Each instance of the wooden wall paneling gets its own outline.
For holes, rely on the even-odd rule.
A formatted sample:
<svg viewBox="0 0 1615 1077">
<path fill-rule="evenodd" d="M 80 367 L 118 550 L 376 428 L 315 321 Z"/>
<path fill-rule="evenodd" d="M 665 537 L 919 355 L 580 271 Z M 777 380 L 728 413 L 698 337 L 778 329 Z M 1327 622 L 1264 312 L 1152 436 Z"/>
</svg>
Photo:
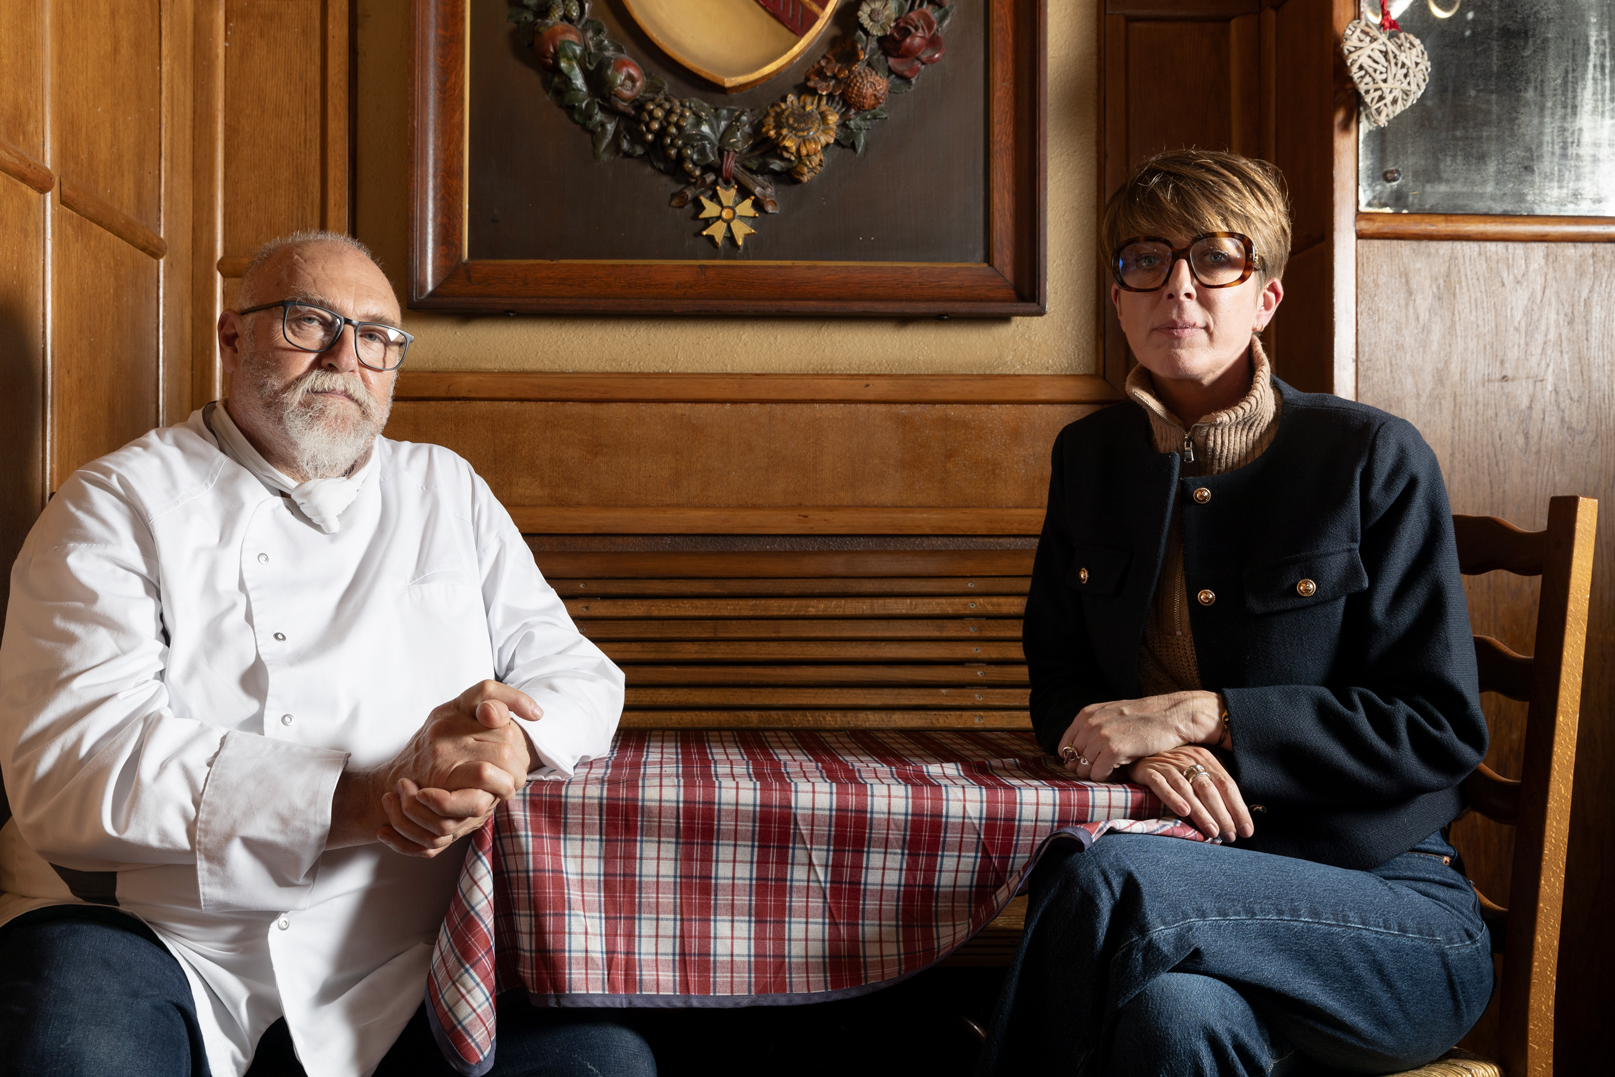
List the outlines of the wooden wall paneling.
<svg viewBox="0 0 1615 1077">
<path fill-rule="evenodd" d="M 646 374 L 564 374 L 517 372 L 427 372 L 404 370 L 395 388 L 396 400 L 699 403 L 727 403 L 1094 404 L 1120 401 L 1121 395 L 1098 377 L 1082 375 L 912 375 Z"/>
<path fill-rule="evenodd" d="M 5 43 L 0 58 L 0 139 L 38 162 L 46 158 L 45 83 L 45 55 L 47 15 L 46 0 L 7 0 L 0 8 L 0 42 Z"/>
<path fill-rule="evenodd" d="M 1261 147 L 1259 155 L 1263 160 L 1277 161 L 1276 132 L 1278 101 L 1278 16 L 1276 7 L 1264 6 L 1259 15 L 1259 110 Z"/>
<path fill-rule="evenodd" d="M 1367 239 L 1475 240 L 1498 240 L 1524 242 L 1615 242 L 1615 217 L 1531 216 L 1450 214 L 1418 214 L 1373 212 L 1356 214 L 1355 235 Z"/>
<path fill-rule="evenodd" d="M 1357 92 L 1337 43 L 1343 40 L 1345 29 L 1357 15 L 1358 0 L 1331 0 L 1332 157 L 1330 234 L 1333 351 L 1332 392 L 1349 399 L 1357 399 L 1358 385 L 1356 208 L 1357 204 L 1357 128 L 1359 107 Z"/>
<path fill-rule="evenodd" d="M 1332 57 L 1334 52 L 1331 0 L 1292 0 L 1263 13 L 1272 28 L 1272 67 L 1275 86 L 1271 158 L 1285 176 L 1291 202 L 1292 240 L 1289 265 L 1284 278 L 1285 298 L 1271 328 L 1275 368 L 1280 376 L 1303 391 L 1333 391 L 1333 262 L 1330 257 L 1334 186 Z"/>
<path fill-rule="evenodd" d="M 1260 88 L 1264 73 L 1261 58 L 1259 17 L 1256 12 L 1235 17 L 1229 23 L 1228 78 L 1229 86 L 1229 148 L 1232 152 L 1253 157 L 1260 155 L 1263 142 L 1261 129 L 1262 113 Z"/>
<path fill-rule="evenodd" d="M 1103 75 L 1099 81 L 1102 98 L 1100 144 L 1100 201 L 1102 206 L 1124 181 L 1129 163 L 1127 109 L 1128 19 L 1123 15 L 1106 13 L 1102 22 Z M 1102 372 L 1107 381 L 1119 390 L 1123 386 L 1129 367 L 1129 351 L 1110 297 L 1112 280 L 1108 267 L 1099 277 L 1099 317 Z"/>
<path fill-rule="evenodd" d="M 193 407 L 222 396 L 222 376 L 215 332 L 216 320 L 223 309 L 220 274 L 215 268 L 223 253 L 223 207 L 225 60 L 225 0 L 196 0 L 194 10 L 193 50 L 192 173 L 192 243 L 190 385 L 189 404 Z"/>
<path fill-rule="evenodd" d="M 1126 82 L 1128 166 L 1153 152 L 1186 146 L 1226 149 L 1232 144 L 1234 95 L 1231 74 L 1227 66 L 1233 55 L 1233 36 L 1229 22 L 1190 20 L 1177 21 L 1134 20 L 1128 25 Z M 1254 130 L 1256 117 L 1251 117 L 1250 127 Z"/>
<path fill-rule="evenodd" d="M 51 10 L 50 34 L 52 55 L 74 60 L 51 64 L 48 90 L 53 161 L 59 177 L 51 224 L 49 280 L 51 338 L 48 370 L 49 488 L 54 490 L 71 470 L 143 433 L 159 422 L 163 342 L 162 265 L 168 247 L 164 232 L 165 100 L 187 95 L 187 65 L 164 63 L 177 43 L 169 19 L 179 0 L 100 0 L 94 3 L 56 3 Z M 170 191 L 176 201 L 183 201 L 183 191 Z"/>
<path fill-rule="evenodd" d="M 326 82 L 321 67 L 327 34 L 322 0 L 286 0 L 271 4 L 226 0 L 223 199 L 225 208 L 223 254 L 247 256 L 256 246 L 292 228 L 317 228 L 325 222 L 326 185 L 323 181 Z"/>
<path fill-rule="evenodd" d="M 273 5 L 244 0 L 199 0 L 198 41 L 198 118 L 208 126 L 198 131 L 198 197 L 208 212 L 200 237 L 218 278 L 196 284 L 193 406 L 226 393 L 211 330 L 220 312 L 233 304 L 239 278 L 255 248 L 268 240 L 299 230 L 349 231 L 351 197 L 350 66 L 351 17 L 349 0 L 283 0 Z"/>
<path fill-rule="evenodd" d="M 1048 449 L 1060 428 L 1093 409 L 1093 405 L 588 403 L 396 401 L 387 436 L 445 444 L 468 458 L 527 531 L 838 533 L 1034 533 L 1039 529 L 1048 476 Z"/>
<path fill-rule="evenodd" d="M 1101 199 L 1108 199 L 1139 159 L 1164 149 L 1190 146 L 1259 154 L 1264 143 L 1261 5 L 1255 0 L 1184 0 L 1174 3 L 1107 0 L 1103 24 L 1101 95 Z M 1128 349 L 1109 297 L 1109 273 L 1101 278 L 1099 325 L 1103 326 L 1103 368 L 1106 379 L 1120 387 L 1131 364 Z"/>
<path fill-rule="evenodd" d="M 648 577 L 693 580 L 745 578 L 842 581 L 873 577 L 967 577 L 1030 576 L 1035 550 L 1029 542 L 1021 548 L 869 550 L 865 549 L 713 549 L 710 537 L 702 549 L 603 551 L 555 548 L 568 539 L 531 534 L 526 538 L 547 579 L 567 581 L 564 594 L 577 594 L 594 581 L 629 580 Z"/>
<path fill-rule="evenodd" d="M 55 215 L 53 245 L 53 373 L 50 403 L 53 415 L 52 491 L 78 466 L 119 447 L 157 424 L 160 339 L 160 264 L 71 210 L 58 209 Z"/>
<path fill-rule="evenodd" d="M 322 186 L 321 227 L 345 233 L 350 227 L 353 150 L 350 134 L 350 63 L 351 59 L 350 36 L 354 20 L 350 15 L 349 0 L 324 0 L 324 31 L 321 61 L 324 84 L 319 173 Z"/>
<path fill-rule="evenodd" d="M 165 250 L 161 268 L 161 295 L 162 319 L 157 423 L 164 425 L 181 420 L 190 413 L 193 318 L 193 210 L 195 82 L 195 0 L 166 0 L 161 11 L 161 37 L 163 66 L 161 127 L 162 215 Z"/>
<path fill-rule="evenodd" d="M 9 569 L 44 501 L 44 412 L 46 223 L 49 199 L 9 175 L 0 175 L 0 256 L 0 570 L 0 612 L 9 592 Z"/>
<path fill-rule="evenodd" d="M 162 234 L 162 14 L 159 0 L 74 0 L 53 5 L 51 29 L 55 54 L 62 60 L 53 66 L 52 108 L 56 139 L 54 164 L 63 181 L 83 190 L 85 199 L 102 204 L 154 236 Z"/>
<path fill-rule="evenodd" d="M 48 116 L 48 8 L 45 0 L 19 0 L 0 4 L 0 176 L 0 298 L 0 571 L 0 612 L 9 590 L 9 568 L 45 500 L 45 410 L 43 397 L 49 335 L 47 281 L 50 197 L 56 179 L 46 163 L 50 155 Z"/>
<path fill-rule="evenodd" d="M 901 534 L 1030 535 L 1040 530 L 1046 492 L 1049 446 L 1062 426 L 1119 396 L 1099 377 L 1044 376 L 658 375 L 471 374 L 416 372 L 401 374 L 387 431 L 389 437 L 444 444 L 467 456 L 526 532 L 558 534 Z"/>
<path fill-rule="evenodd" d="M 1355 97 L 1348 108 L 1338 106 L 1336 16 L 1343 0 L 1191 0 L 1179 3 L 1108 1 L 1103 26 L 1102 197 L 1117 189 L 1130 165 L 1151 152 L 1182 145 L 1225 149 L 1274 161 L 1285 175 L 1293 203 L 1294 231 L 1285 302 L 1264 338 L 1279 374 L 1303 390 L 1352 393 L 1350 350 L 1339 341 L 1337 310 L 1352 308 L 1341 302 L 1336 284 L 1343 258 L 1350 273 L 1350 241 L 1338 247 L 1335 230 L 1355 209 L 1355 146 L 1347 171 L 1339 158 L 1342 123 L 1354 129 Z M 1105 377 L 1119 386 L 1130 363 L 1126 343 L 1111 307 L 1107 280 L 1100 296 Z"/>
<path fill-rule="evenodd" d="M 1363 284 L 1395 300 L 1368 304 L 1357 321 L 1359 387 L 1362 400 L 1404 416 L 1420 428 L 1442 462 L 1455 512 L 1500 515 L 1529 530 L 1543 527 L 1548 496 L 1576 492 L 1608 502 L 1615 497 L 1615 457 L 1603 448 L 1615 435 L 1615 368 L 1605 361 L 1604 328 L 1615 321 L 1615 244 L 1361 240 L 1356 246 Z M 1615 525 L 1607 513 L 1601 523 L 1594 572 L 1564 912 L 1565 931 L 1560 952 L 1556 1057 L 1567 1072 L 1602 1058 L 1609 967 L 1615 960 L 1615 923 L 1607 916 L 1607 893 L 1615 881 L 1615 818 L 1608 810 L 1615 788 L 1615 730 L 1609 721 L 1615 694 L 1615 570 L 1610 558 Z M 1526 611 L 1534 608 L 1534 595 L 1495 573 L 1469 581 L 1477 631 L 1492 632 L 1517 651 L 1533 646 Z M 1494 738 L 1490 762 L 1507 775 L 1518 759 L 1520 709 L 1487 700 Z M 1506 876 L 1503 842 L 1470 832 L 1480 846 L 1465 857 L 1477 878 L 1493 883 Z"/>
</svg>

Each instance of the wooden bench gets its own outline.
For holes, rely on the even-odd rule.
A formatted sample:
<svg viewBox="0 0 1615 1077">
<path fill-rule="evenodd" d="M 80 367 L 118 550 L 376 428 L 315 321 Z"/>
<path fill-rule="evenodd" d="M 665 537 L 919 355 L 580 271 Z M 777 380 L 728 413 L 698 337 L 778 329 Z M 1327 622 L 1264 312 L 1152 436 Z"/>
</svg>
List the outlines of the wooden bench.
<svg viewBox="0 0 1615 1077">
<path fill-rule="evenodd" d="M 1030 537 L 974 538 L 971 548 L 892 548 L 906 543 L 890 538 L 792 538 L 790 550 L 757 549 L 781 540 L 726 540 L 731 550 L 694 549 L 702 540 L 685 540 L 679 550 L 647 549 L 666 540 L 613 539 L 614 549 L 578 549 L 599 544 L 574 536 L 529 536 L 536 557 L 581 630 L 623 668 L 628 682 L 623 727 L 729 729 L 1030 729 L 1027 672 L 1019 638 L 1035 543 Z M 946 962 L 953 965 L 1007 964 L 1024 925 L 1024 896 Z"/>
<path fill-rule="evenodd" d="M 447 445 L 467 458 L 508 508 L 582 629 L 627 670 L 626 726 L 703 728 L 1030 728 L 1019 622 L 1047 492 L 1050 447 L 1062 426 L 1122 397 L 1115 385 L 1091 375 L 516 374 L 404 371 L 398 382 L 387 436 Z M 1013 951 L 1025 914 L 1019 899 L 950 962 L 1002 965 Z"/>
</svg>

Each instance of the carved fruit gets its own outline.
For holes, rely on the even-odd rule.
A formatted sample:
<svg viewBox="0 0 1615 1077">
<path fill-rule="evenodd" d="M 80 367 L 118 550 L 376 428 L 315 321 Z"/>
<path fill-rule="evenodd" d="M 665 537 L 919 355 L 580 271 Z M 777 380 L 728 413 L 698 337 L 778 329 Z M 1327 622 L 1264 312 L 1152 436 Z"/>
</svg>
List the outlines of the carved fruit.
<svg viewBox="0 0 1615 1077">
<path fill-rule="evenodd" d="M 878 107 L 886 100 L 889 88 L 888 80 L 868 67 L 860 66 L 850 76 L 843 91 L 843 99 L 848 106 L 855 111 L 868 111 Z"/>
<path fill-rule="evenodd" d="M 533 46 L 538 62 L 547 70 L 555 70 L 557 53 L 562 43 L 570 41 L 582 47 L 585 41 L 578 29 L 566 23 L 556 23 L 535 36 Z"/>
<path fill-rule="evenodd" d="M 620 56 L 612 63 L 611 73 L 615 86 L 612 92 L 617 99 L 624 102 L 630 102 L 639 96 L 645 85 L 645 78 L 642 68 L 633 60 L 625 56 Z"/>
</svg>

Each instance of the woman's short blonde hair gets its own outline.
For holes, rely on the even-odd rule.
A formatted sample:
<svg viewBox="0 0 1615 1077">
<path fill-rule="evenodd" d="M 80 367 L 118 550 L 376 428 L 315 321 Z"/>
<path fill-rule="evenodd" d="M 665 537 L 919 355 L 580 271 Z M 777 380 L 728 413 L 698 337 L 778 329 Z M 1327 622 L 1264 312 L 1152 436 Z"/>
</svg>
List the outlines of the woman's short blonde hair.
<svg viewBox="0 0 1615 1077">
<path fill-rule="evenodd" d="M 1162 152 L 1141 162 L 1106 204 L 1101 227 L 1102 257 L 1108 266 L 1118 245 L 1138 236 L 1156 236 L 1182 242 L 1205 231 L 1232 231 L 1250 237 L 1263 280 L 1281 278 L 1290 247 L 1291 229 L 1288 198 L 1280 171 L 1267 162 L 1220 151 L 1183 149 Z"/>
</svg>

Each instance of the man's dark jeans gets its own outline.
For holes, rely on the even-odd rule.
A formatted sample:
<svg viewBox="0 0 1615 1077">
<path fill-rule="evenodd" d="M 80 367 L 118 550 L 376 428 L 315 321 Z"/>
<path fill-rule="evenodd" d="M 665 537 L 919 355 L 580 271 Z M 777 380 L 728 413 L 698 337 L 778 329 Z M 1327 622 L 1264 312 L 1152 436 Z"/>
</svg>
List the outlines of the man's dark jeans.
<svg viewBox="0 0 1615 1077">
<path fill-rule="evenodd" d="M 177 962 L 143 923 L 114 909 L 75 905 L 36 910 L 0 928 L 0 1077 L 106 1077 L 209 1077 L 188 980 Z M 656 1067 L 649 1048 L 638 1034 L 588 1011 L 540 1011 L 511 995 L 501 999 L 496 1060 L 491 1077 L 653 1077 Z M 423 1008 L 405 1029 L 376 1072 L 376 1077 L 436 1077 L 453 1074 L 432 1040 Z M 281 1022 L 264 1035 L 250 1072 L 253 1077 L 302 1077 Z"/>
</svg>

